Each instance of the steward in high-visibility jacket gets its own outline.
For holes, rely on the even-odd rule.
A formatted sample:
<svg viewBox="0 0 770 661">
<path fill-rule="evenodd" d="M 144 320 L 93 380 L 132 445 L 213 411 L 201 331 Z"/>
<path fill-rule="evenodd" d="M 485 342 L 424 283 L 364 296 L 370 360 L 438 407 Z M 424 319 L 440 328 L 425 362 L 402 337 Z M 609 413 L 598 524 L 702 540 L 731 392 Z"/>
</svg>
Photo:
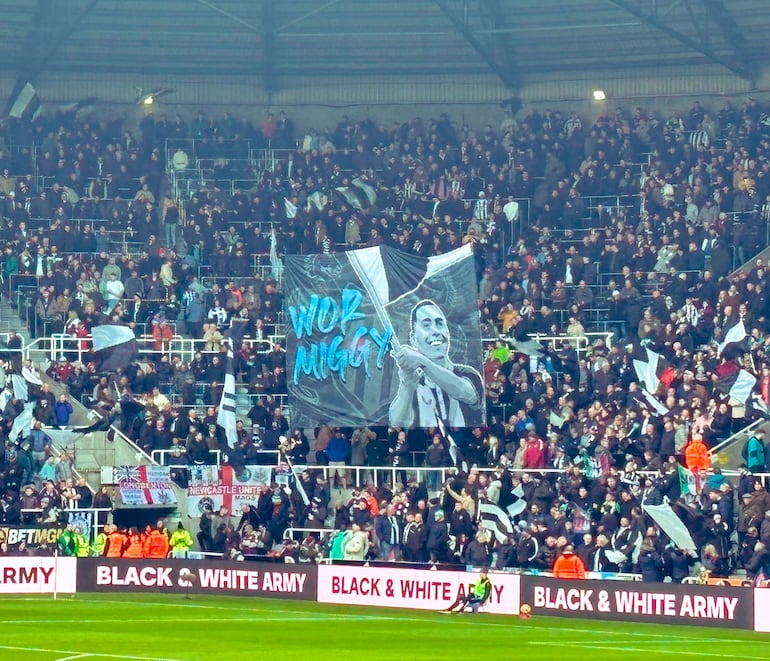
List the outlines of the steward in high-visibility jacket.
<svg viewBox="0 0 770 661">
<path fill-rule="evenodd" d="M 166 558 L 169 551 L 169 542 L 164 530 L 160 526 L 150 531 L 151 532 L 145 537 L 144 544 L 144 557 L 151 558 Z"/>
<path fill-rule="evenodd" d="M 78 548 L 77 545 L 77 537 L 73 524 L 68 524 L 65 529 L 60 535 L 57 541 L 58 550 L 60 555 L 72 557 L 76 557 Z"/>
<path fill-rule="evenodd" d="M 179 522 L 177 528 L 172 535 L 169 543 L 175 557 L 185 557 L 185 554 L 192 549 L 194 543 L 191 533 L 183 527 L 182 522 Z"/>
<path fill-rule="evenodd" d="M 100 557 L 104 556 L 105 551 L 107 544 L 107 534 L 103 531 L 98 533 L 95 538 L 91 548 L 91 553 L 92 557 Z"/>
<path fill-rule="evenodd" d="M 79 558 L 90 557 L 90 545 L 87 538 L 81 533 L 79 529 L 76 529 L 75 536 L 77 547 L 76 552 L 76 556 Z"/>
<path fill-rule="evenodd" d="M 568 544 L 561 555 L 556 558 L 553 567 L 553 573 L 554 577 L 564 579 L 585 579 L 586 575 L 586 571 L 585 566 L 581 558 L 574 553 L 574 547 Z"/>
<path fill-rule="evenodd" d="M 144 558 L 142 538 L 137 528 L 132 527 L 129 534 L 127 543 L 123 552 L 122 557 L 132 559 L 139 559 Z"/>
<path fill-rule="evenodd" d="M 125 534 L 119 531 L 115 525 L 105 526 L 105 532 L 107 536 L 106 547 L 104 553 L 104 557 L 117 558 L 122 557 L 123 552 L 128 540 Z"/>
</svg>

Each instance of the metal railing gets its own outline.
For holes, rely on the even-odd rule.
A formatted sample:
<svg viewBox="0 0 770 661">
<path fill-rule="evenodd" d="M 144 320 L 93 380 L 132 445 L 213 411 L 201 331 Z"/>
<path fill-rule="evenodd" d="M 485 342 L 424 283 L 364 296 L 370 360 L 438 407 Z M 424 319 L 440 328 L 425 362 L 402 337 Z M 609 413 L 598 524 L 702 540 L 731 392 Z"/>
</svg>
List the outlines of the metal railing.
<svg viewBox="0 0 770 661">
<path fill-rule="evenodd" d="M 189 467 L 189 464 L 180 464 L 168 463 L 169 457 L 173 460 L 175 457 L 175 450 L 171 449 L 165 449 L 163 450 L 153 450 L 150 455 L 155 463 L 162 466 L 166 466 L 174 468 L 185 468 Z M 222 466 L 222 452 L 216 449 L 214 450 L 209 450 L 209 454 L 214 457 L 214 463 L 211 465 Z"/>
</svg>

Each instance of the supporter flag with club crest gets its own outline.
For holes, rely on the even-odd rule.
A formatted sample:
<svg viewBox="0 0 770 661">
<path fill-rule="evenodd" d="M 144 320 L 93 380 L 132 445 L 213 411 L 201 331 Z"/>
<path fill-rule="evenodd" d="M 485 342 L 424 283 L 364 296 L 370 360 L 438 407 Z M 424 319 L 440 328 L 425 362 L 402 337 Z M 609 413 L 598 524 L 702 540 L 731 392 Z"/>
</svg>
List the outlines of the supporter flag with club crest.
<svg viewBox="0 0 770 661">
<path fill-rule="evenodd" d="M 299 427 L 313 427 L 325 424 L 354 427 L 365 424 L 405 427 L 439 427 L 457 453 L 449 430 L 483 425 L 485 400 L 481 375 L 482 355 L 474 256 L 470 245 L 426 259 L 383 246 L 329 255 L 287 256 L 284 267 L 287 328 L 287 369 L 289 400 L 293 423 Z"/>
</svg>

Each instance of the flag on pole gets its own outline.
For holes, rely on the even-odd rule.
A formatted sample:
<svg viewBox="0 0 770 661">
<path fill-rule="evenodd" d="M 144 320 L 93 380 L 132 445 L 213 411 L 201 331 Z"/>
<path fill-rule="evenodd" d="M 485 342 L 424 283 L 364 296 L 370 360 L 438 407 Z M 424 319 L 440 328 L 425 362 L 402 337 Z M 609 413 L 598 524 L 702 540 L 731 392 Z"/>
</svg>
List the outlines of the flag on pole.
<svg viewBox="0 0 770 661">
<path fill-rule="evenodd" d="M 217 417 L 217 424 L 222 427 L 225 431 L 227 441 L 230 448 L 234 448 L 237 444 L 238 440 L 236 428 L 236 407 L 235 396 L 234 359 L 233 348 L 230 340 L 227 353 L 227 364 L 224 384 Z"/>
<path fill-rule="evenodd" d="M 304 503 L 307 507 L 310 503 L 310 500 L 302 482 L 296 471 L 287 453 L 282 452 L 284 459 L 289 467 L 292 475 L 294 479 L 294 483 Z"/>
<path fill-rule="evenodd" d="M 288 219 L 295 219 L 297 212 L 297 207 L 292 201 L 285 197 L 284 198 L 284 207 L 287 220 Z"/>
<path fill-rule="evenodd" d="M 138 347 L 133 330 L 127 326 L 112 324 L 103 324 L 92 328 L 93 349 L 97 358 L 100 371 L 105 372 L 115 371 L 119 367 L 124 367 L 134 360 L 138 354 Z"/>
<path fill-rule="evenodd" d="M 12 103 L 8 113 L 10 117 L 29 120 L 34 119 L 40 114 L 42 105 L 39 97 L 34 87 L 28 81 L 15 98 Z"/>
<path fill-rule="evenodd" d="M 514 500 L 506 507 L 506 511 L 511 519 L 515 518 L 525 510 L 527 506 L 527 502 L 524 497 L 524 491 L 522 486 L 519 484 L 510 492 Z"/>
<path fill-rule="evenodd" d="M 674 369 L 663 356 L 645 347 L 644 350 L 644 357 L 634 358 L 632 361 L 634 369 L 640 382 L 644 384 L 645 388 L 652 393 L 656 392 L 661 381 L 668 387 L 674 375 Z"/>
<path fill-rule="evenodd" d="M 485 529 L 493 533 L 496 539 L 500 544 L 507 540 L 508 535 L 513 534 L 513 527 L 511 522 L 505 511 L 491 502 L 482 502 L 479 506 L 480 526 Z"/>
<path fill-rule="evenodd" d="M 580 533 L 591 532 L 591 517 L 590 513 L 575 502 L 571 503 L 573 510 L 573 528 L 575 532 Z"/>
<path fill-rule="evenodd" d="M 20 437 L 28 436 L 32 426 L 33 420 L 33 410 L 35 406 L 35 402 L 27 402 L 24 406 L 23 411 L 14 419 L 11 430 L 9 433 L 9 438 L 11 441 L 15 441 Z"/>
<path fill-rule="evenodd" d="M 636 399 L 639 401 L 644 401 L 648 405 L 655 411 L 660 415 L 665 415 L 669 413 L 669 409 L 664 405 L 653 395 L 645 389 L 641 388 L 643 400 Z"/>
<path fill-rule="evenodd" d="M 643 509 L 654 521 L 658 526 L 672 541 L 677 547 L 686 550 L 696 550 L 696 545 L 686 525 L 677 515 L 668 503 L 657 505 L 650 505 L 643 503 L 642 505 Z"/>
<path fill-rule="evenodd" d="M 717 380 L 714 387 L 718 391 L 728 395 L 745 406 L 757 381 L 756 377 L 744 369 L 740 369 L 739 372 L 722 377 Z"/>
<path fill-rule="evenodd" d="M 748 336 L 745 326 L 741 319 L 734 325 L 724 335 L 723 341 L 718 344 L 718 355 L 720 356 L 727 350 L 729 355 L 734 357 L 738 355 L 742 355 L 745 351 L 746 347 L 742 346 L 744 341 Z"/>
<path fill-rule="evenodd" d="M 271 230 L 270 253 L 271 276 L 280 283 L 282 281 L 283 271 L 283 263 L 278 253 L 278 240 L 275 226 Z"/>
<path fill-rule="evenodd" d="M 681 495 L 698 495 L 698 481 L 696 475 L 690 470 L 680 465 L 678 468 L 678 475 Z"/>
</svg>

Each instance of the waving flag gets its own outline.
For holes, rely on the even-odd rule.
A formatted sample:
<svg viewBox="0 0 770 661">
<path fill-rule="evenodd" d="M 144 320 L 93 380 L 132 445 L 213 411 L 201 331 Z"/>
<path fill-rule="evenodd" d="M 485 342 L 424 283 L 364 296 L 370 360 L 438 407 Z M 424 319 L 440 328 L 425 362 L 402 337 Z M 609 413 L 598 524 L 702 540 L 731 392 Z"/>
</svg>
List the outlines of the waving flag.
<svg viewBox="0 0 770 661">
<path fill-rule="evenodd" d="M 516 517 L 523 512 L 524 512 L 527 506 L 527 502 L 524 497 L 524 491 L 520 483 L 509 493 L 513 499 L 506 507 L 506 511 L 512 519 Z"/>
<path fill-rule="evenodd" d="M 722 377 L 716 381 L 714 386 L 716 390 L 731 397 L 745 406 L 757 382 L 757 378 L 743 368 L 739 372 Z"/>
<path fill-rule="evenodd" d="M 513 526 L 506 512 L 496 505 L 488 501 L 480 503 L 479 508 L 479 525 L 483 528 L 492 532 L 499 543 L 505 542 L 508 535 L 513 534 Z"/>
<path fill-rule="evenodd" d="M 666 503 L 658 505 L 648 505 L 642 502 L 642 507 L 645 513 L 649 515 L 658 526 L 672 541 L 677 547 L 686 550 L 695 550 L 696 546 L 688 528 L 682 520 L 674 511 L 670 505 Z"/>
<path fill-rule="evenodd" d="M 119 367 L 123 367 L 136 359 L 138 352 L 136 338 L 132 329 L 127 326 L 113 324 L 98 325 L 92 329 L 93 349 L 99 363 L 99 370 L 105 372 L 115 371 Z"/>
<path fill-rule="evenodd" d="M 222 427 L 225 431 L 227 441 L 230 448 L 234 448 L 238 442 L 238 438 L 236 428 L 236 412 L 234 368 L 233 364 L 234 358 L 232 344 L 229 344 L 227 354 L 227 361 L 225 379 L 220 402 L 219 409 L 217 415 L 217 424 Z"/>
<path fill-rule="evenodd" d="M 354 178 L 349 186 L 338 187 L 334 189 L 347 201 L 350 206 L 359 211 L 370 207 L 374 205 L 376 201 L 376 191 L 370 184 L 359 178 Z"/>
<path fill-rule="evenodd" d="M 748 335 L 743 321 L 739 320 L 737 323 L 727 330 L 723 339 L 718 345 L 718 355 L 720 356 L 727 350 L 727 357 L 736 357 L 743 354 L 747 349 L 744 342 Z"/>
<path fill-rule="evenodd" d="M 661 381 L 668 387 L 673 377 L 673 367 L 667 362 L 663 356 L 645 347 L 644 350 L 644 358 L 634 358 L 632 362 L 639 381 L 643 383 L 646 389 L 651 393 L 655 393 Z"/>
</svg>

